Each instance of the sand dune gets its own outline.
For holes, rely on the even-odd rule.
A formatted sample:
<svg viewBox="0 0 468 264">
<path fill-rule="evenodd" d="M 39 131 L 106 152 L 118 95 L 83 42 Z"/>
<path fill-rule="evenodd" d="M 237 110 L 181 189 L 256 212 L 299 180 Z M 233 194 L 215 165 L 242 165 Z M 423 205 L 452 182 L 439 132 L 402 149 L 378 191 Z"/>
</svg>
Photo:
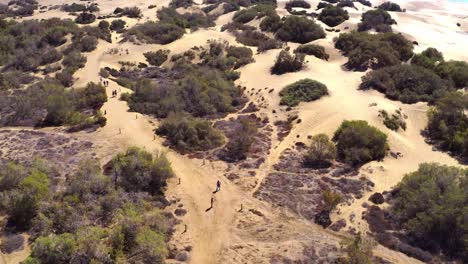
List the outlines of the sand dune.
<svg viewBox="0 0 468 264">
<path fill-rule="evenodd" d="M 241 76 L 237 84 L 261 92 L 249 97 L 251 101 L 257 102 L 264 96 L 266 103 L 259 113 L 273 121 L 285 119 L 288 113 L 279 106 L 279 92 L 284 86 L 303 78 L 315 79 L 327 85 L 330 91 L 330 95 L 315 102 L 300 104 L 295 110 L 302 122 L 294 126 L 290 134 L 282 142 L 274 137 L 271 152 L 252 180 L 254 187 L 247 189 L 236 185 L 223 176 L 228 166 L 223 162 L 208 162 L 203 166 L 202 161 L 178 154 L 162 145 L 163 140 L 153 135 L 158 121 L 150 117 L 129 112 L 125 102 L 111 97 L 111 91 L 131 92 L 111 81 L 107 90 L 110 100 L 102 107 L 107 113 L 107 125 L 93 134 L 79 132 L 78 136 L 92 140 L 99 145 L 99 156 L 103 162 L 127 146 L 137 145 L 152 151 L 159 150 L 166 151 L 178 177 L 170 180 L 167 193 L 168 200 L 179 199 L 188 213 L 180 219 L 187 225 L 187 232 L 183 234 L 184 224 L 178 225 L 171 243 L 179 246 L 194 245 L 189 263 L 269 263 L 269 258 L 280 249 L 288 256 L 293 257 L 300 255 L 299 249 L 307 243 L 323 243 L 339 247 L 340 240 L 348 235 L 326 230 L 302 219 L 287 211 L 258 200 L 252 196 L 285 149 L 289 148 L 297 142 L 308 142 L 307 136 L 319 133 L 332 134 L 343 120 L 358 119 L 366 120 L 389 135 L 391 151 L 402 153 L 403 157 L 396 159 L 389 156 L 381 162 L 372 162 L 362 167 L 360 172 L 375 183 L 374 191 L 382 192 L 396 185 L 406 173 L 417 169 L 419 162 L 439 162 L 452 165 L 460 164 L 447 154 L 435 150 L 426 143 L 420 131 L 426 126 L 428 105 L 421 103 L 409 105 L 389 100 L 378 92 L 357 90 L 364 72 L 352 72 L 342 69 L 346 60 L 333 46 L 333 38 L 339 34 L 328 32 L 326 38 L 315 42 L 324 46 L 331 57 L 327 62 L 308 55 L 306 70 L 279 76 L 271 75 L 269 70 L 280 50 L 271 50 L 254 56 L 255 63 L 240 68 Z M 414 49 L 418 52 L 428 47 L 434 47 L 443 52 L 446 58 L 468 61 L 468 46 L 467 23 L 468 5 L 454 4 L 443 1 L 408 1 L 398 0 L 402 7 L 408 8 L 406 13 L 391 13 L 398 23 L 394 28 L 420 44 Z M 113 43 L 100 41 L 97 49 L 87 55 L 86 67 L 75 73 L 78 80 L 75 86 L 80 87 L 91 81 L 99 82 L 99 69 L 106 66 L 117 68 L 120 61 L 145 62 L 144 52 L 165 48 L 176 54 L 196 46 L 205 45 L 209 39 L 222 39 L 240 45 L 230 33 L 220 31 L 221 26 L 231 20 L 233 13 L 219 16 L 215 27 L 185 34 L 181 39 L 167 45 L 140 45 L 118 42 L 121 36 L 113 34 Z M 148 5 L 166 6 L 170 1 L 119 1 L 98 1 L 102 16 L 111 13 L 115 7 L 140 6 L 145 14 L 141 20 L 125 19 L 131 25 L 156 18 L 156 9 L 147 9 Z M 356 221 L 347 225 L 362 231 L 367 231 L 366 224 L 361 220 L 362 206 L 371 193 L 367 193 L 363 198 L 339 207 L 339 211 L 332 216 L 333 220 L 348 219 L 355 214 Z M 378 117 L 378 110 L 393 111 L 400 108 L 407 117 L 407 131 L 395 132 L 386 128 Z M 420 262 L 401 253 L 380 246 L 375 249 L 375 255 L 395 263 L 418 263 Z M 352 18 L 338 27 L 343 31 L 345 27 L 354 28 L 359 21 L 362 11 L 369 9 L 357 3 L 358 10 L 348 9 Z M 219 178 L 224 189 L 216 197 L 216 206 L 212 211 L 206 212 L 215 183 Z M 51 10 L 26 19 L 37 19 L 69 16 L 60 10 Z M 43 0 L 39 4 L 49 6 L 75 1 Z M 279 2 L 278 13 L 285 16 L 284 1 Z M 261 227 L 268 228 L 268 235 L 263 236 L 256 231 Z M 264 217 L 249 213 L 250 208 L 263 213 Z M 10 263 L 18 263 L 21 259 L 5 258 Z M 109 54 L 110 49 L 119 49 L 118 54 Z M 308 1 L 314 6 L 320 1 Z M 291 48 L 295 48 L 297 44 L 288 43 Z M 237 212 L 242 204 L 244 212 Z M 460 28 L 455 23 L 463 23 Z"/>
</svg>

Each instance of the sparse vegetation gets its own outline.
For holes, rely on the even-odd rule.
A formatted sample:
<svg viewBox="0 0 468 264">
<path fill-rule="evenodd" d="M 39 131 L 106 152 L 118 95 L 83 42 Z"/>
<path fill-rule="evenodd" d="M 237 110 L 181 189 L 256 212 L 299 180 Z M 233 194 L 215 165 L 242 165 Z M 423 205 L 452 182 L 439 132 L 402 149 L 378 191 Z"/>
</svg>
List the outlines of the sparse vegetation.
<svg viewBox="0 0 468 264">
<path fill-rule="evenodd" d="M 381 117 L 385 126 L 390 129 L 396 131 L 400 129 L 406 130 L 406 123 L 400 109 L 399 109 L 395 111 L 395 113 L 390 116 L 388 112 L 384 110 L 380 110 L 379 113 L 379 117 Z"/>
<path fill-rule="evenodd" d="M 351 165 L 356 166 L 360 166 L 368 162 L 375 160 L 380 160 L 384 158 L 388 150 L 387 135 L 376 128 L 369 125 L 366 121 L 360 120 L 355 121 L 344 121 L 335 133 L 333 139 L 337 147 L 337 155 L 338 159 Z"/>
<path fill-rule="evenodd" d="M 346 256 L 338 259 L 337 262 L 339 264 L 370 264 L 374 263 L 372 251 L 376 244 L 374 241 L 368 238 L 363 238 L 360 232 L 351 240 L 346 241 L 342 244 L 342 248 L 346 252 Z"/>
<path fill-rule="evenodd" d="M 230 139 L 225 148 L 225 152 L 221 159 L 231 162 L 233 162 L 245 159 L 248 152 L 250 148 L 254 141 L 254 137 L 257 132 L 257 128 L 255 124 L 251 121 L 247 119 L 241 119 L 240 125 L 240 129 L 236 133 L 235 137 Z"/>
<path fill-rule="evenodd" d="M 314 56 L 320 59 L 328 61 L 327 60 L 329 59 L 329 55 L 326 52 L 324 47 L 319 45 L 313 44 L 305 44 L 301 45 L 294 50 L 294 53 L 302 53 L 308 55 Z"/>
<path fill-rule="evenodd" d="M 291 72 L 295 72 L 299 71 L 303 68 L 304 64 L 304 54 L 300 53 L 298 53 L 294 55 L 290 54 L 287 50 L 282 50 L 277 57 L 275 63 L 270 70 L 272 74 L 280 75 L 286 73 Z"/>
<path fill-rule="evenodd" d="M 401 35 L 393 33 L 371 34 L 364 32 L 354 32 L 340 34 L 335 43 L 335 48 L 342 50 L 344 54 L 348 57 L 347 67 L 352 69 L 363 70 L 370 68 L 374 69 L 383 67 L 396 65 L 408 60 L 413 56 L 413 44 Z"/>
<path fill-rule="evenodd" d="M 120 15 L 129 17 L 130 18 L 139 18 L 143 15 L 142 14 L 141 10 L 137 7 L 136 6 L 134 7 L 127 7 L 123 8 L 122 12 L 120 12 Z"/>
<path fill-rule="evenodd" d="M 442 165 L 435 163 L 422 163 L 417 171 L 405 175 L 403 179 L 396 188 L 392 202 L 390 211 L 398 220 L 409 239 L 410 243 L 426 250 L 436 253 L 441 251 L 450 257 L 461 259 L 462 262 L 468 260 L 467 240 L 468 232 L 466 228 L 466 202 L 468 198 L 467 190 L 468 188 L 468 171 L 464 169 Z"/>
<path fill-rule="evenodd" d="M 349 17 L 348 12 L 340 7 L 330 6 L 326 6 L 328 7 L 323 8 L 321 12 L 318 17 L 318 19 L 327 25 L 331 27 L 334 27 L 340 24 L 349 19 Z"/>
<path fill-rule="evenodd" d="M 319 168 L 330 167 L 331 163 L 336 157 L 336 148 L 333 142 L 330 141 L 329 137 L 325 134 L 317 134 L 312 137 L 310 146 L 309 147 L 303 158 L 303 162 L 306 167 Z"/>
<path fill-rule="evenodd" d="M 281 90 L 279 94 L 281 98 L 280 104 L 284 105 L 293 106 L 297 106 L 301 102 L 308 102 L 319 99 L 323 96 L 328 95 L 328 91 L 327 86 L 317 81 L 309 79 L 302 79 L 291 84 L 285 87 Z"/>
</svg>

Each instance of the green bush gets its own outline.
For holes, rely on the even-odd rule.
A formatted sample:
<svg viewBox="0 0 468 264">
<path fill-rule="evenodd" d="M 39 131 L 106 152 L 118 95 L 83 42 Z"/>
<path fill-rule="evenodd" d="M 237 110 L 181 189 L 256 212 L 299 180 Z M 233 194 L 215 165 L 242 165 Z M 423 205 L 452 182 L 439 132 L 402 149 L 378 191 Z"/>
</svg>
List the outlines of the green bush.
<svg viewBox="0 0 468 264">
<path fill-rule="evenodd" d="M 366 31 L 374 28 L 377 32 L 392 32 L 391 25 L 396 24 L 396 22 L 390 15 L 387 11 L 380 9 L 376 9 L 374 10 L 370 10 L 362 14 L 361 23 L 358 24 L 358 31 Z"/>
<path fill-rule="evenodd" d="M 166 23 L 149 21 L 131 28 L 127 33 L 129 35 L 133 35 L 138 39 L 149 43 L 162 44 L 167 44 L 172 42 L 182 37 L 185 32 L 185 30 L 177 25 Z"/>
<path fill-rule="evenodd" d="M 281 26 L 281 19 L 279 15 L 275 14 L 274 15 L 266 16 L 266 17 L 262 19 L 259 26 L 262 31 L 272 32 L 276 32 Z"/>
<path fill-rule="evenodd" d="M 246 65 L 254 61 L 253 58 L 253 53 L 251 49 L 246 47 L 242 47 L 230 46 L 228 42 L 213 41 L 209 41 L 209 48 L 201 52 L 200 55 L 201 64 L 207 66 L 218 69 L 222 71 L 228 71 L 237 69 L 242 66 Z"/>
<path fill-rule="evenodd" d="M 317 81 L 309 79 L 302 79 L 291 84 L 285 87 L 281 90 L 279 94 L 281 97 L 280 104 L 284 105 L 293 106 L 297 106 L 301 102 L 309 102 L 320 98 L 325 95 L 328 95 L 328 91 L 327 87 L 323 84 Z"/>
<path fill-rule="evenodd" d="M 363 70 L 370 68 L 374 69 L 383 67 L 396 65 L 408 60 L 413 56 L 413 44 L 400 34 L 391 33 L 371 34 L 364 32 L 354 32 L 340 34 L 335 43 L 335 47 L 341 50 L 348 58 L 347 67 L 352 69 Z"/>
<path fill-rule="evenodd" d="M 404 12 L 404 11 L 398 4 L 388 1 L 387 1 L 378 6 L 377 8 L 380 9 L 387 11 L 400 12 Z"/>
<path fill-rule="evenodd" d="M 336 148 L 333 142 L 330 141 L 329 137 L 325 134 L 317 134 L 311 138 L 311 143 L 307 151 L 303 157 L 303 162 L 305 166 L 315 168 L 319 168 L 330 167 L 331 163 L 336 157 Z"/>
<path fill-rule="evenodd" d="M 331 27 L 334 27 L 344 22 L 344 21 L 349 19 L 349 16 L 347 11 L 339 7 L 331 6 L 329 6 L 324 8 L 321 12 L 318 17 L 318 19 L 327 25 Z"/>
<path fill-rule="evenodd" d="M 291 72 L 295 72 L 299 71 L 303 68 L 304 64 L 304 54 L 300 53 L 294 55 L 294 56 L 289 53 L 288 51 L 284 50 L 282 50 L 277 57 L 275 63 L 271 68 L 270 70 L 272 74 L 280 75 L 286 73 Z"/>
<path fill-rule="evenodd" d="M 370 72 L 363 76 L 360 89 L 375 89 L 383 93 L 389 98 L 393 100 L 398 100 L 404 103 L 415 103 L 420 101 L 433 103 L 438 99 L 445 95 L 447 91 L 452 89 L 450 85 L 433 72 L 427 69 L 413 65 L 397 65 L 395 66 L 387 67 Z"/>
<path fill-rule="evenodd" d="M 235 32 L 236 40 L 238 42 L 248 46 L 254 46 L 258 47 L 258 52 L 267 51 L 265 50 L 280 48 L 282 47 L 283 43 L 274 39 L 271 38 L 261 32 L 254 30 L 249 30 L 244 30 L 240 32 Z"/>
<path fill-rule="evenodd" d="M 126 22 L 124 20 L 120 19 L 116 19 L 111 22 L 110 30 L 116 31 L 119 32 L 123 32 L 121 31 L 125 28 Z"/>
<path fill-rule="evenodd" d="M 194 118 L 187 114 L 171 114 L 165 119 L 164 119 L 156 131 L 157 135 L 165 136 L 172 146 L 177 149 L 183 151 L 192 151 L 209 150 L 221 146 L 224 142 L 224 138 L 221 132 L 213 127 L 209 121 L 197 118 Z"/>
<path fill-rule="evenodd" d="M 390 116 L 388 112 L 384 110 L 380 110 L 379 113 L 379 117 L 383 118 L 383 122 L 386 127 L 392 130 L 396 131 L 400 129 L 401 128 L 406 131 L 406 123 L 404 120 L 404 118 L 401 113 L 401 109 L 395 111 L 395 113 Z"/>
<path fill-rule="evenodd" d="M 170 7 L 177 8 L 182 7 L 186 8 L 191 6 L 195 3 L 191 0 L 171 0 L 171 1 L 169 5 Z"/>
<path fill-rule="evenodd" d="M 135 91 L 128 99 L 129 106 L 131 110 L 147 114 L 153 114 L 158 117 L 163 118 L 167 116 L 170 112 L 187 112 L 197 117 L 226 113 L 234 111 L 242 95 L 242 91 L 233 85 L 232 81 L 227 80 L 225 75 L 219 71 L 214 69 L 193 67 L 190 66 L 184 73 L 185 77 L 178 81 L 165 86 L 161 86 L 154 83 L 147 79 L 140 79 L 135 86 Z"/>
<path fill-rule="evenodd" d="M 307 2 L 303 0 L 291 0 L 287 2 L 285 6 L 286 9 L 299 8 L 305 8 L 307 9 L 311 7 L 311 5 Z"/>
<path fill-rule="evenodd" d="M 239 23 L 243 23 L 243 24 L 247 23 L 256 18 L 260 18 L 266 16 L 272 16 L 277 15 L 275 10 L 275 6 L 268 4 L 259 4 L 254 6 L 253 6 L 246 9 L 240 10 L 235 13 L 233 17 L 233 21 Z"/>
<path fill-rule="evenodd" d="M 326 35 L 321 26 L 317 24 L 312 20 L 305 17 L 291 16 L 287 16 L 283 21 L 281 26 L 276 33 L 276 35 L 280 40 L 284 41 L 288 41 L 300 43 L 306 43 L 317 39 L 324 38 Z"/>
<path fill-rule="evenodd" d="M 138 18 L 142 17 L 142 13 L 140 9 L 140 8 L 136 7 L 127 7 L 123 8 L 122 12 L 120 14 L 124 16 L 126 16 L 130 18 Z"/>
<path fill-rule="evenodd" d="M 75 22 L 79 24 L 89 24 L 93 23 L 96 19 L 96 16 L 94 14 L 85 12 L 81 12 L 75 19 Z"/>
<path fill-rule="evenodd" d="M 369 125 L 366 121 L 360 120 L 355 121 L 344 121 L 335 133 L 333 139 L 337 147 L 337 155 L 340 160 L 354 166 L 360 166 L 368 162 L 375 160 L 382 160 L 385 156 L 388 150 L 387 135 L 376 128 Z"/>
<path fill-rule="evenodd" d="M 169 50 L 160 49 L 155 52 L 149 51 L 151 52 L 146 52 L 143 54 L 150 65 L 157 66 L 159 66 L 163 64 L 167 59 L 170 52 Z"/>
<path fill-rule="evenodd" d="M 334 6 L 330 4 L 325 2 L 319 2 L 319 4 L 317 6 L 316 10 L 318 10 L 324 8 Z"/>
<path fill-rule="evenodd" d="M 166 180 L 174 175 L 170 163 L 164 154 L 159 154 L 155 156 L 145 150 L 135 147 L 131 147 L 126 152 L 117 154 L 111 161 L 110 166 L 111 170 L 114 174 L 117 184 L 129 192 L 137 192 L 139 191 L 148 192 L 152 194 L 159 194 L 163 192 L 163 189 L 166 185 Z"/>
<path fill-rule="evenodd" d="M 436 49 L 434 48 L 428 48 L 419 54 L 415 54 L 411 60 L 411 64 L 417 65 L 428 69 L 435 70 L 437 63 L 441 63 L 445 61 L 444 60 L 443 54 Z"/>
<path fill-rule="evenodd" d="M 313 44 L 305 44 L 301 45 L 294 50 L 294 53 L 302 53 L 308 55 L 314 56 L 320 59 L 329 61 L 327 60 L 329 59 L 329 55 L 326 52 L 324 47 L 319 45 Z"/>
<path fill-rule="evenodd" d="M 362 4 L 363 5 L 370 7 L 372 7 L 372 3 L 370 1 L 366 0 L 358 0 L 355 2 L 358 2 Z"/>
<path fill-rule="evenodd" d="M 354 1 L 350 0 L 340 0 L 336 6 L 342 8 L 347 7 L 357 9 L 354 4 Z"/>
<path fill-rule="evenodd" d="M 444 97 L 437 101 L 435 107 L 430 109 L 427 113 L 428 116 L 427 135 L 433 142 L 438 144 L 444 150 L 450 151 L 456 155 L 460 155 L 465 158 L 468 157 L 468 118 L 465 111 L 467 110 L 468 100 L 467 96 L 459 92 L 451 92 Z"/>
<path fill-rule="evenodd" d="M 436 67 L 435 71 L 441 78 L 449 80 L 453 83 L 455 87 L 459 88 L 463 88 L 468 87 L 468 63 L 461 61 L 447 61 L 440 64 Z"/>
<path fill-rule="evenodd" d="M 403 179 L 396 188 L 394 198 L 391 203 L 391 212 L 398 220 L 402 227 L 406 232 L 407 236 L 412 244 L 437 254 L 440 249 L 448 256 L 461 259 L 463 262 L 468 260 L 468 231 L 466 227 L 466 219 L 467 211 L 466 202 L 468 199 L 468 171 L 465 169 L 432 163 L 422 163 L 417 171 L 405 175 Z"/>
</svg>

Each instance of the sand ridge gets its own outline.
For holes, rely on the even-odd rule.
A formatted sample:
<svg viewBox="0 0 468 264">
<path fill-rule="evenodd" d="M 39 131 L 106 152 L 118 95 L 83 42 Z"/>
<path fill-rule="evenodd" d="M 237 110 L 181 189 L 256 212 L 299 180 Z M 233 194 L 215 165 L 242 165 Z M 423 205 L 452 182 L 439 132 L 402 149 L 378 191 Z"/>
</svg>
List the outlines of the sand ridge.
<svg viewBox="0 0 468 264">
<path fill-rule="evenodd" d="M 386 132 L 389 136 L 391 150 L 403 154 L 403 158 L 395 159 L 389 156 L 382 162 L 374 162 L 364 165 L 360 172 L 375 183 L 374 191 L 388 190 L 399 182 L 405 173 L 415 170 L 419 163 L 432 161 L 459 166 L 457 161 L 444 153 L 436 151 L 424 141 L 420 131 L 425 127 L 428 105 L 420 103 L 411 105 L 389 100 L 376 91 L 357 91 L 363 72 L 348 72 L 341 66 L 347 61 L 333 46 L 333 39 L 338 33 L 327 32 L 327 38 L 313 42 L 323 45 L 331 56 L 328 63 L 307 55 L 307 68 L 303 71 L 276 76 L 270 74 L 269 69 L 280 50 L 271 50 L 254 56 L 256 62 L 240 68 L 241 76 L 236 84 L 263 91 L 248 97 L 252 101 L 259 103 L 262 96 L 267 100 L 259 112 L 271 121 L 284 120 L 289 113 L 279 106 L 279 92 L 282 87 L 302 78 L 311 78 L 327 84 L 331 94 L 316 102 L 300 104 L 294 111 L 298 113 L 301 123 L 295 124 L 289 136 L 280 142 L 274 135 L 271 152 L 252 180 L 254 188 L 244 189 L 222 176 L 229 168 L 222 162 L 206 162 L 181 155 L 163 146 L 163 139 L 153 135 L 159 121 L 150 117 L 130 112 L 126 103 L 111 95 L 112 90 L 118 90 L 119 94 L 131 91 L 111 81 L 107 91 L 110 100 L 102 107 L 106 111 L 107 125 L 93 134 L 77 133 L 80 137 L 92 139 L 99 147 L 99 155 L 104 163 L 118 151 L 133 145 L 141 146 L 151 151 L 166 151 L 177 176 L 170 180 L 167 192 L 168 200 L 178 200 L 188 212 L 181 218 L 182 224 L 178 225 L 171 243 L 182 246 L 193 245 L 189 263 L 269 263 L 269 258 L 280 249 L 288 256 L 295 257 L 301 254 L 298 249 L 309 243 L 325 243 L 337 247 L 346 234 L 325 230 L 286 211 L 256 199 L 252 196 L 279 158 L 282 152 L 299 141 L 307 143 L 307 136 L 322 133 L 331 135 L 344 119 L 362 119 Z M 433 4 L 419 1 L 396 1 L 409 10 L 405 13 L 392 15 L 399 24 L 393 28 L 418 41 L 417 51 L 433 46 L 442 51 L 447 58 L 468 61 L 468 54 L 462 49 L 468 45 L 468 39 L 463 29 L 456 26 L 462 13 L 468 9 L 465 5 L 461 8 L 445 1 L 437 1 Z M 97 49 L 87 55 L 86 67 L 75 73 L 78 80 L 75 86 L 79 87 L 91 81 L 99 82 L 99 69 L 106 66 L 118 67 L 118 61 L 145 62 L 143 52 L 159 49 L 162 45 L 137 45 L 130 43 L 119 43 L 120 35 L 113 33 L 113 43 L 100 41 Z M 205 45 L 208 39 L 221 39 L 241 46 L 230 33 L 220 31 L 221 26 L 231 20 L 233 12 L 218 17 L 215 27 L 185 34 L 181 39 L 164 46 L 174 54 L 182 52 L 196 45 Z M 98 1 L 102 14 L 111 13 L 116 6 L 140 6 L 145 16 L 139 20 L 125 18 L 130 26 L 143 21 L 155 19 L 155 9 L 148 10 L 147 6 L 154 3 L 159 7 L 167 5 L 170 1 L 133 1 Z M 378 116 L 378 109 L 393 111 L 399 108 L 408 116 L 406 131 L 397 133 L 385 128 Z M 362 203 L 368 200 L 369 193 L 361 199 L 355 201 L 349 206 L 340 206 L 339 211 L 332 216 L 333 220 L 347 219 L 355 214 L 356 222 L 347 224 L 366 232 L 366 225 L 361 221 Z M 378 256 L 395 263 L 421 263 L 400 253 L 378 245 L 374 252 Z M 356 4 L 358 10 L 348 9 L 352 18 L 337 28 L 343 29 L 347 26 L 355 25 L 359 20 L 361 12 L 369 8 Z M 214 208 L 206 213 L 217 179 L 222 182 L 222 191 L 216 194 Z M 61 11 L 53 10 L 33 16 L 38 19 L 66 15 Z M 278 10 L 281 15 L 285 15 L 284 2 L 280 0 Z M 58 1 L 44 0 L 40 5 L 55 5 Z M 110 49 L 119 49 L 118 55 L 109 54 Z M 267 228 L 267 235 L 262 235 L 259 228 Z M 320 1 L 310 1 L 313 7 Z M 288 43 L 293 49 L 298 44 Z M 75 1 L 68 0 L 59 3 L 71 3 Z M 243 211 L 238 212 L 242 203 Z M 184 234 L 185 223 L 188 229 Z"/>
</svg>

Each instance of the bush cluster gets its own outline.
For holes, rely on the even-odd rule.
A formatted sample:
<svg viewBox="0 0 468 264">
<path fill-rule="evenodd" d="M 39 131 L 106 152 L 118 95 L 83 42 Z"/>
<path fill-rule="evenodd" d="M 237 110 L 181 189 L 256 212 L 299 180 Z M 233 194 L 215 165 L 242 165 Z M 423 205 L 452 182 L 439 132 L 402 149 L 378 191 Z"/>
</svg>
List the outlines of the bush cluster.
<svg viewBox="0 0 468 264">
<path fill-rule="evenodd" d="M 382 160 L 385 156 L 388 150 L 387 135 L 376 128 L 369 125 L 366 121 L 360 120 L 355 121 L 343 121 L 343 122 L 335 133 L 332 140 L 336 143 L 338 159 L 351 165 L 355 166 L 359 166 L 374 160 Z"/>
<path fill-rule="evenodd" d="M 74 171 L 72 172 L 58 189 L 57 182 L 52 180 L 57 174 L 58 170 L 51 161 L 35 160 L 27 167 L 12 163 L 2 165 L 0 180 L 1 209 L 7 212 L 9 227 L 19 231 L 28 231 L 31 235 L 31 254 L 23 263 L 70 263 L 77 259 L 90 263 L 110 263 L 122 261 L 141 260 L 162 264 L 168 253 L 165 240 L 170 233 L 167 217 L 160 212 L 160 203 L 167 178 L 173 175 L 170 164 L 164 155 L 153 155 L 141 149 L 133 147 L 114 157 L 107 167 L 108 175 L 104 175 L 97 161 L 85 161 Z"/>
<path fill-rule="evenodd" d="M 92 4 L 88 6 L 81 4 L 73 3 L 71 4 L 66 4 L 62 5 L 61 9 L 66 12 L 74 13 L 81 12 L 95 12 L 99 11 L 99 6 L 98 8 L 97 4 Z"/>
<path fill-rule="evenodd" d="M 443 80 L 435 73 L 425 68 L 414 65 L 397 65 L 395 66 L 387 67 L 372 71 L 363 76 L 360 89 L 375 89 L 385 94 L 389 99 L 401 101 L 405 103 L 415 103 L 420 101 L 433 103 L 438 99 L 445 95 L 452 88 L 448 82 Z"/>
<path fill-rule="evenodd" d="M 168 56 L 170 52 L 169 50 L 161 49 L 154 52 L 152 52 L 154 51 L 146 52 L 143 54 L 150 65 L 157 66 L 159 66 L 163 64 L 168 58 Z"/>
<path fill-rule="evenodd" d="M 400 34 L 391 33 L 371 34 L 364 32 L 354 32 L 340 34 L 335 43 L 335 47 L 341 50 L 348 59 L 347 66 L 352 69 L 359 70 L 365 70 L 372 67 L 374 69 L 383 67 L 396 65 L 408 60 L 413 56 L 413 44 Z"/>
<path fill-rule="evenodd" d="M 256 18 L 261 18 L 265 16 L 271 16 L 276 15 L 275 6 L 268 4 L 259 4 L 236 12 L 233 17 L 233 22 L 242 23 L 247 23 Z"/>
<path fill-rule="evenodd" d="M 398 4 L 388 1 L 387 1 L 378 6 L 377 8 L 380 9 L 387 11 L 400 12 L 404 12 L 404 11 Z"/>
<path fill-rule="evenodd" d="M 130 18 L 140 18 L 142 17 L 142 13 L 139 7 L 133 6 L 135 7 L 127 7 L 123 8 L 122 12 L 119 14 L 122 16 L 126 16 Z"/>
<path fill-rule="evenodd" d="M 209 41 L 209 45 L 208 49 L 201 52 L 200 54 L 201 64 L 224 71 L 235 70 L 242 66 L 246 65 L 254 61 L 253 57 L 253 53 L 251 49 L 246 47 L 231 46 L 228 42 L 213 41 Z"/>
<path fill-rule="evenodd" d="M 347 11 L 340 7 L 330 6 L 323 8 L 321 12 L 318 17 L 318 19 L 327 25 L 331 27 L 334 27 L 340 24 L 349 19 L 349 16 Z"/>
<path fill-rule="evenodd" d="M 185 111 L 197 117 L 201 117 L 209 115 L 215 115 L 221 113 L 227 113 L 233 111 L 239 102 L 242 93 L 231 81 L 227 80 L 225 75 L 218 70 L 204 67 L 199 67 L 184 65 L 188 68 L 184 71 L 182 79 L 167 85 L 159 85 L 148 79 L 143 78 L 138 80 L 135 86 L 135 91 L 127 99 L 131 110 L 147 114 L 152 114 L 160 118 L 165 118 L 171 112 L 180 112 Z"/>
<path fill-rule="evenodd" d="M 312 20 L 306 17 L 292 16 L 288 16 L 284 18 L 281 27 L 277 30 L 276 35 L 280 40 L 284 41 L 288 41 L 300 43 L 306 43 L 317 39 L 324 38 L 326 35 L 321 26 L 317 24 Z"/>
<path fill-rule="evenodd" d="M 281 96 L 280 105 L 297 106 L 301 102 L 308 102 L 319 99 L 323 96 L 328 95 L 328 91 L 327 86 L 317 81 L 309 79 L 302 79 L 295 82 L 285 87 L 281 90 L 279 94 Z"/>
<path fill-rule="evenodd" d="M 451 92 L 437 102 L 435 106 L 429 110 L 427 114 L 428 116 L 427 135 L 432 141 L 440 146 L 444 150 L 450 151 L 454 154 L 464 158 L 468 157 L 468 118 L 466 114 L 468 103 L 468 97 L 460 92 Z"/>
<path fill-rule="evenodd" d="M 372 3 L 370 1 L 366 0 L 356 0 L 356 2 L 358 2 L 362 4 L 363 5 L 370 7 L 372 6 Z"/>
<path fill-rule="evenodd" d="M 370 10 L 362 14 L 361 22 L 358 25 L 358 31 L 366 31 L 374 28 L 377 32 L 391 32 L 392 30 L 391 25 L 396 24 L 396 21 L 392 18 L 388 12 L 382 9 L 376 9 L 374 10 Z"/>
<path fill-rule="evenodd" d="M 302 53 L 308 55 L 314 56 L 318 58 L 323 60 L 327 60 L 329 59 L 329 55 L 326 52 L 324 47 L 319 45 L 313 44 L 305 44 L 298 46 L 294 51 L 294 53 Z"/>
<path fill-rule="evenodd" d="M 436 254 L 441 251 L 449 257 L 457 258 L 464 262 L 468 261 L 468 231 L 466 228 L 466 202 L 468 199 L 468 170 L 434 163 L 422 163 L 416 171 L 405 175 L 403 179 L 396 188 L 391 204 L 390 212 L 398 219 L 402 229 L 406 230 L 406 234 L 411 244 L 415 245 Z"/>
<path fill-rule="evenodd" d="M 124 20 L 120 19 L 116 19 L 111 22 L 110 29 L 111 30 L 121 33 L 125 27 L 126 23 Z"/>
<path fill-rule="evenodd" d="M 224 137 L 220 131 L 212 127 L 211 122 L 198 118 L 194 118 L 187 114 L 177 114 L 171 113 L 167 118 L 163 120 L 161 124 L 156 131 L 157 134 L 166 137 L 171 146 L 181 151 L 200 151 L 212 149 L 221 146 L 224 142 Z"/>
<path fill-rule="evenodd" d="M 301 70 L 304 66 L 304 54 L 300 53 L 293 55 L 289 52 L 285 50 L 282 50 L 277 57 L 275 62 L 273 66 L 272 66 L 270 70 L 272 74 L 280 75 L 283 74 L 290 72 L 296 72 Z"/>
<path fill-rule="evenodd" d="M 434 48 L 428 48 L 420 54 L 416 54 L 411 60 L 411 64 L 417 65 L 431 70 L 437 74 L 442 78 L 448 81 L 452 84 L 457 88 L 463 88 L 468 86 L 468 63 L 461 61 L 445 61 L 442 53 Z"/>
<path fill-rule="evenodd" d="M 304 0 L 291 0 L 287 2 L 285 6 L 286 9 L 299 8 L 307 8 L 305 9 L 311 8 L 311 5 L 307 2 Z"/>
<path fill-rule="evenodd" d="M 93 23 L 96 19 L 96 16 L 94 14 L 86 12 L 82 12 L 75 18 L 75 22 L 79 24 L 89 24 Z"/>
<path fill-rule="evenodd" d="M 213 19 L 203 14 L 197 13 L 188 13 L 180 14 L 173 8 L 161 8 L 157 13 L 159 20 L 158 22 L 149 21 L 135 26 L 128 30 L 126 34 L 126 38 L 131 40 L 135 36 L 138 40 L 150 43 L 163 44 L 167 44 L 181 38 L 185 32 L 186 27 L 194 30 L 200 27 L 210 27 L 214 25 Z"/>
<path fill-rule="evenodd" d="M 35 10 L 37 10 L 39 6 L 37 1 L 35 0 L 12 0 L 8 2 L 8 5 L 0 4 L 0 15 L 6 16 L 9 17 L 20 17 L 31 16 L 33 15 Z"/>
<path fill-rule="evenodd" d="M 343 8 L 346 7 L 357 9 L 354 4 L 354 1 L 350 0 L 340 0 L 337 4 L 336 6 L 339 7 Z"/>
</svg>

